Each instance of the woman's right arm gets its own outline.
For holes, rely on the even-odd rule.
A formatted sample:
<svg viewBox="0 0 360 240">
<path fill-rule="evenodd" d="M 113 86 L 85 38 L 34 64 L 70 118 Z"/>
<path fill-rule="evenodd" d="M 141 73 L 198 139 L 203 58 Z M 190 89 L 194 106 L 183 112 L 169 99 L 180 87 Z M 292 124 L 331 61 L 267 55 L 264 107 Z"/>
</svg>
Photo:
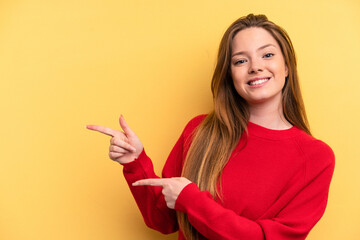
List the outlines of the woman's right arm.
<svg viewBox="0 0 360 240">
<path fill-rule="evenodd" d="M 113 160 L 118 162 L 124 166 L 123 170 L 125 178 L 140 210 L 147 226 L 163 233 L 171 233 L 177 231 L 178 227 L 175 210 L 167 208 L 161 187 L 146 187 L 140 188 L 132 186 L 132 183 L 138 180 L 149 178 L 159 178 L 155 174 L 151 159 L 146 155 L 141 142 L 134 132 L 129 127 L 122 116 L 121 116 L 119 120 L 122 131 L 117 130 L 97 125 L 87 125 L 86 128 L 108 135 L 112 137 L 110 142 L 109 153 L 109 157 Z M 172 167 L 166 172 L 173 177 L 181 173 L 181 166 L 175 166 L 181 164 L 181 159 L 175 159 L 182 156 L 182 136 L 180 138 L 169 156 L 168 161 L 172 162 Z"/>
</svg>

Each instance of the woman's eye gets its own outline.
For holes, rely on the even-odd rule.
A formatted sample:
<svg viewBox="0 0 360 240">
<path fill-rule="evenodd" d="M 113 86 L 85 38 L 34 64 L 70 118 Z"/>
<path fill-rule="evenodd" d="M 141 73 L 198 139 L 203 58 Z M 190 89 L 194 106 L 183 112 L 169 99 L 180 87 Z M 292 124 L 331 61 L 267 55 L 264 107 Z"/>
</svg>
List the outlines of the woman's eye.
<svg viewBox="0 0 360 240">
<path fill-rule="evenodd" d="M 268 53 L 264 55 L 265 58 L 269 58 L 275 55 L 272 53 Z"/>
<path fill-rule="evenodd" d="M 242 64 L 246 62 L 246 60 L 237 60 L 239 61 L 235 61 L 234 65 L 237 65 Z"/>
</svg>

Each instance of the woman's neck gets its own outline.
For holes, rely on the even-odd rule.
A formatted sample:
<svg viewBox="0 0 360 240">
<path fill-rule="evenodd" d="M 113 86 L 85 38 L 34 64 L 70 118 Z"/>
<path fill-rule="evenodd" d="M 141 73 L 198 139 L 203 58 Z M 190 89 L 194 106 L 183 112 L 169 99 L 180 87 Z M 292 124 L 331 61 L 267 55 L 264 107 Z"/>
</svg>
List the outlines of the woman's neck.
<svg viewBox="0 0 360 240">
<path fill-rule="evenodd" d="M 287 121 L 283 113 L 283 110 L 281 102 L 278 104 L 274 104 L 270 102 L 263 102 L 265 103 L 249 104 L 250 117 L 249 121 L 258 125 L 262 126 L 266 128 L 277 130 L 283 130 L 288 129 L 292 127 L 291 123 Z"/>
</svg>

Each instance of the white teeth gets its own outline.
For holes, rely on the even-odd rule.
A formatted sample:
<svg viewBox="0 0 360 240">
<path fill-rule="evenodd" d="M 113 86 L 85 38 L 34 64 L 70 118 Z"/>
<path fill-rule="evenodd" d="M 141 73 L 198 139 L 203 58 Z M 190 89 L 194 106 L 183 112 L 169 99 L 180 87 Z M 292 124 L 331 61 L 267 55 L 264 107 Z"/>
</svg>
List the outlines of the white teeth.
<svg viewBox="0 0 360 240">
<path fill-rule="evenodd" d="M 254 81 L 249 82 L 249 85 L 252 86 L 260 84 L 265 82 L 269 80 L 271 78 L 265 78 L 267 79 L 262 79 Z"/>
</svg>

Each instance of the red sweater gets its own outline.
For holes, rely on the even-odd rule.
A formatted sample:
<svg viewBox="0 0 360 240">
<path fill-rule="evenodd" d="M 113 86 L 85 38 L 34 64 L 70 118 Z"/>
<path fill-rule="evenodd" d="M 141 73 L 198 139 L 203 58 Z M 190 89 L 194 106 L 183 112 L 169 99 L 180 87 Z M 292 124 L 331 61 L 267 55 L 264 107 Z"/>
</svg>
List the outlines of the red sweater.
<svg viewBox="0 0 360 240">
<path fill-rule="evenodd" d="M 245 148 L 241 148 L 246 140 L 246 134 L 243 135 L 238 146 L 232 154 L 222 173 L 222 200 L 214 200 L 208 191 L 200 191 L 195 183 L 191 183 L 184 188 L 177 199 L 174 210 L 168 208 L 161 192 L 162 188 L 149 186 L 143 187 L 134 187 L 130 184 L 143 178 L 156 178 L 151 161 L 144 150 L 136 160 L 130 163 L 124 164 L 123 172 L 147 226 L 163 233 L 169 233 L 177 231 L 178 227 L 175 210 L 185 212 L 188 216 L 190 222 L 206 239 L 283 240 L 305 239 L 309 232 L 322 216 L 326 207 L 330 183 L 334 168 L 334 154 L 330 147 L 324 143 L 310 136 L 296 127 L 285 130 L 271 130 L 249 122 L 247 127 L 249 136 Z M 193 119 L 188 123 L 169 156 L 163 170 L 162 177 L 167 178 L 180 176 L 183 162 L 187 153 L 191 134 L 206 116 L 202 115 Z M 185 239 L 180 228 L 179 239 Z"/>
</svg>

